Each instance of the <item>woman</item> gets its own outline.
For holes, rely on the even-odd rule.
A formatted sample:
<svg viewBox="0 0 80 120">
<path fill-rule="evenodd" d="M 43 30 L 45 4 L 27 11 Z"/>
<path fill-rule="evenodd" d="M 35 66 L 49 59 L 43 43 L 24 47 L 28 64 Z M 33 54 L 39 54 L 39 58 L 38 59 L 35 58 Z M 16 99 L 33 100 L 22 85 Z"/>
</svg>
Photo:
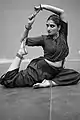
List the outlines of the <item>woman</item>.
<svg viewBox="0 0 80 120">
<path fill-rule="evenodd" d="M 63 10 L 49 5 L 45 5 L 41 4 L 40 6 L 35 7 L 35 12 L 37 13 L 41 10 L 47 10 L 52 12 L 55 14 L 53 14 L 47 19 L 46 24 L 48 35 L 42 35 L 38 37 L 28 37 L 28 33 L 29 31 L 32 27 L 32 25 L 34 22 L 36 14 L 33 14 L 28 20 L 28 25 L 24 27 L 26 28 L 26 29 L 23 36 L 21 40 L 22 42 L 19 50 L 17 53 L 16 57 L 13 62 L 10 66 L 6 74 L 2 75 L 0 81 L 1 84 L 7 87 L 20 87 L 33 86 L 34 88 L 43 87 L 55 86 L 62 85 L 70 85 L 75 84 L 79 81 L 80 77 L 80 74 L 77 72 L 71 69 L 64 69 L 64 62 L 69 52 L 69 50 L 67 42 L 67 29 L 68 24 L 63 18 L 64 11 Z M 26 47 L 27 46 L 42 46 L 44 52 L 44 56 L 32 60 L 25 70 L 23 70 L 19 71 L 20 65 L 23 59 L 23 56 L 27 54 Z"/>
</svg>

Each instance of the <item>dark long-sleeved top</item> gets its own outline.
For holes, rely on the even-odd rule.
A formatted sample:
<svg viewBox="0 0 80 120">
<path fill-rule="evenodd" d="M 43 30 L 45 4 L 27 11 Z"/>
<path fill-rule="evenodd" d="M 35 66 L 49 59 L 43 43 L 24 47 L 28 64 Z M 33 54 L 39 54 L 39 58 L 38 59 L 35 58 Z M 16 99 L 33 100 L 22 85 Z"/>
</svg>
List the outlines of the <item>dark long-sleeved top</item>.
<svg viewBox="0 0 80 120">
<path fill-rule="evenodd" d="M 59 35 L 60 36 L 56 39 L 53 39 L 53 36 L 47 35 L 42 35 L 38 37 L 28 37 L 26 40 L 26 45 L 31 46 L 42 46 L 44 53 L 44 58 L 50 61 L 55 62 L 60 61 L 65 59 L 65 56 L 66 58 L 69 52 L 69 50 L 67 42 L 67 35 L 68 23 L 65 23 L 63 20 L 62 23 L 61 29 Z"/>
<path fill-rule="evenodd" d="M 64 60 L 67 56 L 69 52 L 69 50 L 67 42 L 67 23 L 66 23 L 62 21 L 62 26 L 60 31 L 59 36 L 58 38 L 54 40 L 53 37 L 53 36 L 46 35 L 42 35 L 38 37 L 32 38 L 31 37 L 26 39 L 26 45 L 31 46 L 42 46 L 42 47 L 44 51 L 44 57 L 40 57 L 32 60 L 29 64 L 25 70 L 23 70 L 19 71 L 19 68 L 15 69 L 11 71 L 9 71 L 5 74 L 3 74 L 0 78 L 0 84 L 1 84 L 7 87 L 17 87 L 30 86 L 34 86 L 32 85 L 38 82 L 42 82 L 45 79 L 54 81 L 55 82 L 59 85 L 69 85 L 76 84 L 80 79 L 80 73 L 79 73 L 74 70 L 69 69 L 65 69 L 62 67 L 52 67 L 43 59 L 46 59 L 50 61 L 54 62 L 62 60 L 64 65 Z M 26 35 L 28 34 L 28 30 L 26 30 Z"/>
</svg>

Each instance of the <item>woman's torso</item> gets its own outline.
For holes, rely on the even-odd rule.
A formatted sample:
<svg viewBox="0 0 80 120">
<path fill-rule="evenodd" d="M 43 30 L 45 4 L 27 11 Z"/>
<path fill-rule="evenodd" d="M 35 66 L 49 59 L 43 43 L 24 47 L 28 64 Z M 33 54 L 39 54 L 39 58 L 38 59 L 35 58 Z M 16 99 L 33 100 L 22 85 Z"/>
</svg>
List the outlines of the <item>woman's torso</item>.
<svg viewBox="0 0 80 120">
<path fill-rule="evenodd" d="M 68 54 L 69 50 L 68 51 L 68 46 L 65 41 L 63 36 L 61 34 L 55 41 L 52 37 L 44 36 L 44 44 L 43 48 L 44 52 L 44 58 L 51 62 L 58 62 L 64 60 L 65 58 Z"/>
</svg>

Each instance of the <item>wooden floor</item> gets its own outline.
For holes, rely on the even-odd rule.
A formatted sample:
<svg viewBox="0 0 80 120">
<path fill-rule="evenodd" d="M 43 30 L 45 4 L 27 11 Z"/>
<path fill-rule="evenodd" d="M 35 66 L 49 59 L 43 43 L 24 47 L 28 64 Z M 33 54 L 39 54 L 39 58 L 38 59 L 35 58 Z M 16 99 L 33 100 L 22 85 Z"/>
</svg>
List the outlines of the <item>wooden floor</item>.
<svg viewBox="0 0 80 120">
<path fill-rule="evenodd" d="M 28 88 L 21 88 L 7 89 L 2 86 L 0 86 L 0 120 L 80 120 L 80 82 L 79 84 L 71 86 L 65 86 L 45 88 L 38 89 Z M 69 65 L 68 63 L 69 67 L 71 64 Z M 74 67 L 76 68 L 75 65 Z"/>
</svg>

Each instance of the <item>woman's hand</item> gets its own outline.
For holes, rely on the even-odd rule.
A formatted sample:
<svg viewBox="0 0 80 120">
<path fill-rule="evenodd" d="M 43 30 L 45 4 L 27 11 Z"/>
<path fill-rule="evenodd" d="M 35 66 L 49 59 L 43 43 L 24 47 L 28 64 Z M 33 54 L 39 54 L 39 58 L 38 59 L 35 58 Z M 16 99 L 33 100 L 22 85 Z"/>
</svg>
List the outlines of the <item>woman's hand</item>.
<svg viewBox="0 0 80 120">
<path fill-rule="evenodd" d="M 39 6 L 35 6 L 34 9 L 36 12 L 42 10 L 43 8 L 41 4 Z"/>
</svg>

